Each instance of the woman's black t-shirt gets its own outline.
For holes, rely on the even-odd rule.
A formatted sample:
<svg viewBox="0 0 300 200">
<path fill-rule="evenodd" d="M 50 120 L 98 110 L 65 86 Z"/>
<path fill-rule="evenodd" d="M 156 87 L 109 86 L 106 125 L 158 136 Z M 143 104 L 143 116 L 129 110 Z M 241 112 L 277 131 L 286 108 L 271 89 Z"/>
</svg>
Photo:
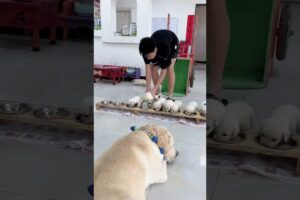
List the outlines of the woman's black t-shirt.
<svg viewBox="0 0 300 200">
<path fill-rule="evenodd" d="M 155 39 L 157 47 L 157 53 L 155 58 L 151 60 L 148 60 L 144 55 L 143 58 L 146 64 L 150 64 L 155 66 L 159 66 L 160 68 L 164 69 L 168 68 L 171 63 L 171 59 L 177 57 L 178 53 L 178 48 L 179 42 L 177 36 L 172 31 L 168 30 L 158 30 L 152 34 L 151 38 Z"/>
</svg>

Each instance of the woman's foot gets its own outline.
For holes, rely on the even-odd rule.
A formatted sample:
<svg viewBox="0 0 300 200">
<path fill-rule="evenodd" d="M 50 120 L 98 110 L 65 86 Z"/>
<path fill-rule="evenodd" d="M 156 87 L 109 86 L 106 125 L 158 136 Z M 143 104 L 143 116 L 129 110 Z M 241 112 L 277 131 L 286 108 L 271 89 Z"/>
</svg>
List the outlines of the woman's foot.
<svg viewBox="0 0 300 200">
<path fill-rule="evenodd" d="M 223 98 L 217 97 L 216 95 L 209 93 L 208 92 L 206 98 L 208 99 L 212 99 L 216 100 L 220 102 L 226 106 L 228 104 L 228 100 Z"/>
<path fill-rule="evenodd" d="M 176 100 L 172 98 L 174 97 L 167 97 L 167 100 L 171 100 L 174 101 Z"/>
</svg>

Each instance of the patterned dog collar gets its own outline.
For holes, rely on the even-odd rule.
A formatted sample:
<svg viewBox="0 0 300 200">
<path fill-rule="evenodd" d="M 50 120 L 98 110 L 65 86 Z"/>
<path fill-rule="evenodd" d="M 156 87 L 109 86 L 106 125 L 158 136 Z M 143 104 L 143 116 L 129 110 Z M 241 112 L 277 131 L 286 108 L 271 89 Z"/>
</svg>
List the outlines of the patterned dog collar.
<svg viewBox="0 0 300 200">
<path fill-rule="evenodd" d="M 152 141 L 157 144 L 158 142 L 158 137 L 151 132 L 151 131 L 147 129 L 142 127 L 138 129 L 135 128 L 137 127 L 133 126 L 130 128 L 132 131 L 139 130 L 147 134 L 151 140 Z M 164 155 L 165 151 L 164 152 L 164 148 L 160 147 L 158 147 L 160 151 L 160 153 Z"/>
<path fill-rule="evenodd" d="M 154 143 L 158 143 L 158 137 L 152 133 L 150 133 L 152 132 L 147 129 L 142 127 L 138 130 L 140 130 L 146 133 L 149 137 Z"/>
</svg>

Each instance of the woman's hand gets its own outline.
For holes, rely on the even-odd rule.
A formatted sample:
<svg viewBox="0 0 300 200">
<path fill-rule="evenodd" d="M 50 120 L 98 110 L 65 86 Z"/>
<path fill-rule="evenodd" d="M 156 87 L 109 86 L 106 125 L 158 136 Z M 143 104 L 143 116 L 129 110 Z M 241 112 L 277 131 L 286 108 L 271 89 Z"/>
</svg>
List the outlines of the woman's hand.
<svg viewBox="0 0 300 200">
<path fill-rule="evenodd" d="M 157 88 L 152 88 L 154 89 L 150 89 L 152 90 L 150 91 L 153 97 L 155 97 L 157 93 L 158 88 L 157 90 Z"/>
</svg>

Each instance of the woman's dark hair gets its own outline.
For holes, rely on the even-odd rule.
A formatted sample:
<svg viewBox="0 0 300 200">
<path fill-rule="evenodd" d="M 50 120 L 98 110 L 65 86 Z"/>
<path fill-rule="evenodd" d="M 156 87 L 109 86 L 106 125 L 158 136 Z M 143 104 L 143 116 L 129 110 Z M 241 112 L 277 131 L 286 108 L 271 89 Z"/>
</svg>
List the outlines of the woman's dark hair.
<svg viewBox="0 0 300 200">
<path fill-rule="evenodd" d="M 142 38 L 139 45 L 139 50 L 140 54 L 145 55 L 154 51 L 156 47 L 156 43 L 154 39 L 149 37 L 144 37 L 146 38 Z"/>
</svg>

